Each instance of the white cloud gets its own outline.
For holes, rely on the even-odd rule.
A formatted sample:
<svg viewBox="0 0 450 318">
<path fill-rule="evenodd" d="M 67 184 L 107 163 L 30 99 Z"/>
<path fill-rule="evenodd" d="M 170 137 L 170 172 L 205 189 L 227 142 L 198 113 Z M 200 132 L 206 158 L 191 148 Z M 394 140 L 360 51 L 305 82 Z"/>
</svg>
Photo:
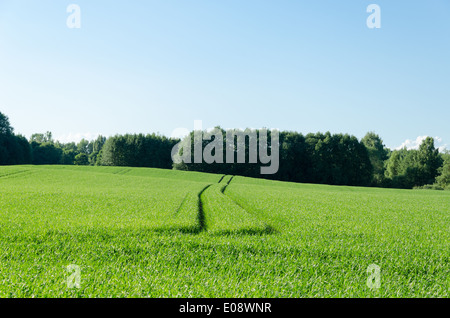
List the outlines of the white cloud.
<svg viewBox="0 0 450 318">
<path fill-rule="evenodd" d="M 185 137 L 189 135 L 190 131 L 188 129 L 184 128 L 178 128 L 174 130 L 173 131 L 170 137 L 173 138 L 183 139 Z"/>
<path fill-rule="evenodd" d="M 62 143 L 66 143 L 73 142 L 77 143 L 84 139 L 91 141 L 89 140 L 94 140 L 101 134 L 97 133 L 92 133 L 89 132 L 85 133 L 71 133 L 63 135 L 57 136 L 59 137 L 54 137 L 54 139 Z"/>
<path fill-rule="evenodd" d="M 395 148 L 395 150 L 399 150 L 406 147 L 408 150 L 413 149 L 419 149 L 420 145 L 428 136 L 424 135 L 425 136 L 419 136 L 414 140 L 408 139 L 405 141 L 399 146 Z M 435 143 L 435 147 L 439 149 L 439 151 L 443 152 L 447 147 L 448 145 L 443 143 L 443 141 L 441 137 L 436 136 L 434 139 Z"/>
<path fill-rule="evenodd" d="M 442 146 L 439 146 L 438 148 L 440 152 L 446 152 L 444 151 L 448 150 L 448 145 L 446 144 Z"/>
<path fill-rule="evenodd" d="M 411 149 L 418 149 L 423 140 L 425 140 L 427 136 L 419 136 L 414 140 L 408 139 L 405 141 L 399 146 L 395 148 L 395 150 L 399 150 L 406 147 L 408 150 Z"/>
</svg>

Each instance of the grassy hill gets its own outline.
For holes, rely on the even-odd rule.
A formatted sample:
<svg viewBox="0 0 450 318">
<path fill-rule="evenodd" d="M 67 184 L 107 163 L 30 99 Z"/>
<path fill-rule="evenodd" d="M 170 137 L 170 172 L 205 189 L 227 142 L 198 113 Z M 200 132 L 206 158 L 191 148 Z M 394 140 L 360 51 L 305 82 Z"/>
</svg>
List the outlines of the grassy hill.
<svg viewBox="0 0 450 318">
<path fill-rule="evenodd" d="M 55 166 L 16 166 L 0 168 L 0 297 L 449 297 L 450 192 L 347 187 L 301 184 L 201 173 L 142 168 Z M 370 264 L 380 265 L 380 289 L 370 289 L 366 284 L 369 274 L 365 271 Z M 67 279 L 71 274 L 66 268 L 73 263 L 81 269 L 80 288 L 68 288 Z"/>
</svg>

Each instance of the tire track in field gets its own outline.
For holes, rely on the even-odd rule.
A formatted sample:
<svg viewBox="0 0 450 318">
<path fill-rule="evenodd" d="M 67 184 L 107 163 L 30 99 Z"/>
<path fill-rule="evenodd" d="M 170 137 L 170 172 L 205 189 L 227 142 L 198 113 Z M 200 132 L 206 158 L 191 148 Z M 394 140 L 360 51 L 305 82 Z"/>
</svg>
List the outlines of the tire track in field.
<svg viewBox="0 0 450 318">
<path fill-rule="evenodd" d="M 233 180 L 235 176 L 223 175 L 217 183 L 205 185 L 197 194 L 197 224 L 194 229 L 185 232 L 192 234 L 199 234 L 203 232 L 208 232 L 208 226 L 207 222 L 208 214 L 219 213 L 220 209 L 217 211 L 211 203 L 214 199 L 210 198 L 211 192 L 208 194 L 207 190 L 212 186 L 218 187 L 215 191 L 221 196 L 240 209 L 246 214 L 258 221 L 261 227 L 257 228 L 244 228 L 240 230 L 232 229 L 232 226 L 229 230 L 225 229 L 218 232 L 213 231 L 212 235 L 226 235 L 230 234 L 251 235 L 264 235 L 277 233 L 277 230 L 269 224 L 260 219 L 256 213 L 251 213 L 238 202 L 224 193 Z M 184 197 L 173 217 L 177 217 L 188 199 L 188 197 L 193 195 L 193 192 L 188 192 Z M 210 200 L 207 207 L 204 206 L 208 199 Z M 240 223 L 239 218 L 234 222 Z M 220 188 L 219 184 L 224 184 Z M 210 212 L 209 209 L 213 209 Z"/>
<path fill-rule="evenodd" d="M 231 176 L 231 177 L 226 184 L 222 187 L 220 191 L 221 191 L 221 193 L 225 195 L 225 193 L 224 193 L 226 189 L 229 185 L 235 176 Z"/>
<path fill-rule="evenodd" d="M 206 186 L 199 192 L 198 197 L 198 220 L 200 233 L 202 231 L 206 231 L 206 217 L 205 212 L 203 206 L 203 197 L 202 199 L 203 193 L 213 184 L 210 184 Z"/>
<path fill-rule="evenodd" d="M 223 175 L 218 182 L 219 183 L 221 183 L 223 179 L 224 179 L 226 175 Z"/>
<path fill-rule="evenodd" d="M 186 194 L 183 199 L 181 203 L 177 209 L 175 213 L 175 215 L 178 215 L 186 200 L 189 194 L 190 193 L 186 193 Z"/>
<path fill-rule="evenodd" d="M 233 175 L 228 181 L 225 186 L 224 185 L 221 189 L 222 194 L 227 197 L 232 201 L 238 206 L 242 209 L 249 214 L 254 216 L 258 218 L 265 226 L 265 230 L 267 234 L 271 234 L 276 233 L 278 232 L 275 227 L 274 227 L 270 224 L 262 220 L 258 217 L 257 217 L 256 213 L 249 212 L 249 210 L 241 204 L 235 200 L 231 197 L 225 194 L 226 188 L 228 187 L 235 176 Z"/>
<path fill-rule="evenodd" d="M 122 175 L 126 174 L 132 170 L 131 168 L 126 168 L 119 170 L 115 172 L 112 173 L 118 175 Z"/>
<path fill-rule="evenodd" d="M 203 193 L 211 184 L 201 184 L 201 190 L 190 190 L 185 193 L 181 202 L 176 210 L 170 214 L 170 218 L 165 221 L 161 224 L 153 228 L 154 231 L 167 234 L 168 233 L 179 232 L 184 234 L 195 235 L 205 231 L 206 229 L 205 215 L 201 198 Z"/>
<path fill-rule="evenodd" d="M 204 192 L 211 186 L 214 184 L 209 184 L 202 188 L 202 189 L 197 195 L 197 220 L 198 222 L 197 229 L 192 232 L 197 233 L 197 234 L 201 232 L 206 231 L 206 214 L 204 210 L 203 197 Z M 189 192 L 187 193 L 186 193 L 182 201 L 177 209 L 174 214 L 175 218 L 180 212 L 188 197 L 193 192 Z M 221 183 L 226 176 L 225 174 L 219 179 L 218 183 Z M 120 172 L 123 171 L 122 169 Z"/>
<path fill-rule="evenodd" d="M 34 174 L 33 173 L 35 172 L 27 168 L 27 170 L 14 171 L 14 172 L 7 173 L 0 175 L 0 179 L 4 179 L 11 178 L 20 177 L 24 175 Z"/>
<path fill-rule="evenodd" d="M 264 222 L 255 213 L 251 213 L 240 204 L 224 193 L 226 189 L 231 183 L 235 176 L 233 175 L 225 175 L 219 180 L 218 184 L 213 184 L 205 188 L 202 192 L 200 199 L 202 204 L 201 209 L 202 218 L 205 219 L 203 227 L 204 230 L 208 230 L 207 228 L 206 219 L 209 214 L 215 215 L 214 219 L 217 219 L 218 213 L 222 213 L 221 210 L 222 210 L 221 206 L 217 206 L 214 204 L 223 204 L 226 202 L 239 209 L 234 212 L 235 213 L 240 210 L 245 214 L 240 216 L 244 218 L 242 220 L 238 218 L 234 220 L 235 225 L 231 225 L 229 229 L 224 228 L 224 229 L 218 231 L 211 229 L 213 231 L 212 235 L 227 235 L 231 234 L 246 235 L 261 235 L 272 234 L 277 232 L 271 225 Z M 245 219 L 247 219 L 246 215 L 255 221 L 254 226 L 249 227 L 245 226 L 239 229 L 239 225 Z M 216 187 L 216 194 L 210 192 L 203 193 L 211 186 Z M 204 200 L 209 200 L 207 208 L 204 208 Z M 220 196 L 214 199 L 214 195 L 218 195 Z M 221 197 L 226 201 L 222 201 Z M 236 224 L 238 228 L 234 228 Z M 236 218 L 237 214 L 233 217 Z"/>
<path fill-rule="evenodd" d="M 204 200 L 203 196 L 205 191 L 214 184 L 207 184 L 198 194 L 198 198 L 197 202 L 198 206 L 197 218 L 198 224 L 198 231 L 195 232 L 199 233 L 205 231 L 207 231 L 206 218 L 206 213 L 204 207 Z M 181 209 L 187 198 L 189 194 L 190 193 L 187 193 L 184 198 L 176 212 L 175 215 L 177 215 Z M 224 179 L 228 175 L 223 175 L 218 182 L 220 184 Z M 224 187 L 228 186 L 234 176 L 232 176 L 228 181 Z"/>
</svg>

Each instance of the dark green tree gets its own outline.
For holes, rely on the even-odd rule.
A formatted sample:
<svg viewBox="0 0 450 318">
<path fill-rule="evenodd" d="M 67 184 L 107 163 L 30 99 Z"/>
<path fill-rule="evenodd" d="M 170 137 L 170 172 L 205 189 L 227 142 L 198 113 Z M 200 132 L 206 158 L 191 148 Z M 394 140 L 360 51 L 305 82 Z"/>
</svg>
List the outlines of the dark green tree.
<svg viewBox="0 0 450 318">
<path fill-rule="evenodd" d="M 433 184 L 436 178 L 439 174 L 439 168 L 443 165 L 443 160 L 439 153 L 439 150 L 435 148 L 434 143 L 434 139 L 428 136 L 421 144 L 418 151 L 418 159 L 420 174 L 420 178 L 416 181 L 420 184 L 417 185 Z"/>
<path fill-rule="evenodd" d="M 386 177 L 390 179 L 391 182 L 391 186 L 401 188 L 412 188 L 416 186 L 421 186 L 434 183 L 436 178 L 439 174 L 439 169 L 442 165 L 443 161 L 442 157 L 439 153 L 439 150 L 434 148 L 434 139 L 428 136 L 421 144 L 418 150 L 407 150 L 406 148 L 392 152 L 392 153 L 386 165 Z"/>
<path fill-rule="evenodd" d="M 76 155 L 73 163 L 76 165 L 85 165 L 83 166 L 89 165 L 89 158 L 87 154 L 85 153 L 80 153 Z"/>
<path fill-rule="evenodd" d="M 104 137 L 100 135 L 94 141 L 90 143 L 92 146 L 92 151 L 89 155 L 89 160 L 91 165 L 100 165 L 101 163 L 101 159 L 102 149 L 106 141 L 106 137 Z"/>
<path fill-rule="evenodd" d="M 33 164 L 38 165 L 49 165 L 60 164 L 63 150 L 57 147 L 52 142 L 46 142 L 41 144 L 33 141 L 31 144 L 33 153 Z"/>
<path fill-rule="evenodd" d="M 31 149 L 29 144 L 27 140 L 23 136 L 14 134 L 14 130 L 9 121 L 8 117 L 0 112 L 0 165 L 6 165 L 27 164 L 31 163 Z"/>
<path fill-rule="evenodd" d="M 450 188 L 450 152 L 446 152 L 443 156 L 444 161 L 443 166 L 439 170 L 440 175 L 436 178 L 436 182 L 440 187 L 445 188 Z"/>
<path fill-rule="evenodd" d="M 83 138 L 77 145 L 77 149 L 78 153 L 83 153 L 87 155 L 91 154 L 92 152 L 92 143 L 87 140 Z"/>
<path fill-rule="evenodd" d="M 7 116 L 0 112 L 0 135 L 12 135 L 14 130 L 10 124 L 9 119 Z"/>
<path fill-rule="evenodd" d="M 43 143 L 47 143 L 47 142 L 51 143 L 53 142 L 52 133 L 48 131 L 44 134 L 40 133 L 36 133 L 32 135 L 30 139 L 30 143 L 32 142 Z"/>
<path fill-rule="evenodd" d="M 76 155 L 77 157 L 77 152 L 72 149 L 70 149 L 64 148 L 66 149 L 62 149 L 61 159 L 60 163 L 63 165 L 70 165 L 74 164 L 75 160 Z"/>
<path fill-rule="evenodd" d="M 388 150 L 383 143 L 382 139 L 378 135 L 373 132 L 368 132 L 362 140 L 361 140 L 367 149 L 370 160 L 373 167 L 373 175 L 372 184 L 375 186 L 380 186 L 384 184 L 385 172 L 385 162 L 388 158 Z"/>
</svg>

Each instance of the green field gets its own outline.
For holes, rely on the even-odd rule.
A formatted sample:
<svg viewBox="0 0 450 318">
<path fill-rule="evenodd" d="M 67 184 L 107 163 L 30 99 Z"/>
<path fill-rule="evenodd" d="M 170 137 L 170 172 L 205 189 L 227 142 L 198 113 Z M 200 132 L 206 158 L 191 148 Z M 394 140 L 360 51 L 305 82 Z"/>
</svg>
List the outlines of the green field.
<svg viewBox="0 0 450 318">
<path fill-rule="evenodd" d="M 0 167 L 0 297 L 449 297 L 450 215 L 450 191 L 400 190 L 301 184 L 191 172 L 139 168 L 55 166 Z M 369 274 L 365 271 L 371 263 L 380 266 L 380 289 L 370 289 L 366 284 Z M 73 263 L 81 269 L 80 288 L 68 288 L 67 279 L 71 274 L 66 268 Z"/>
</svg>

